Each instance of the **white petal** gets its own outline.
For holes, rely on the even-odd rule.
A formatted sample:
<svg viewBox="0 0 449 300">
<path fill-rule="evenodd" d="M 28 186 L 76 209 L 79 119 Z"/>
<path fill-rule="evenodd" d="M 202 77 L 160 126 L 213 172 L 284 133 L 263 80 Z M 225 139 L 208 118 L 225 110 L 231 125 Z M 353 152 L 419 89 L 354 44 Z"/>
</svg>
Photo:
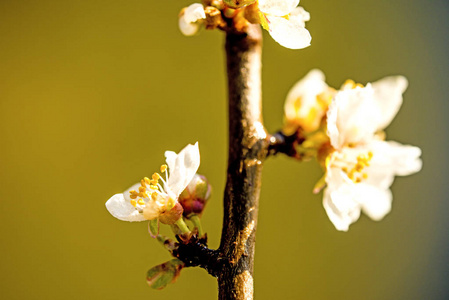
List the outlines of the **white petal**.
<svg viewBox="0 0 449 300">
<path fill-rule="evenodd" d="M 289 120 L 300 118 L 306 118 L 311 108 L 317 106 L 317 101 L 316 96 L 325 91 L 328 86 L 325 82 L 325 77 L 323 72 L 317 69 L 313 69 L 302 79 L 293 86 L 288 93 L 284 107 L 285 116 Z M 297 108 L 297 102 L 300 101 L 300 106 L 301 107 Z"/>
<path fill-rule="evenodd" d="M 192 179 L 199 167 L 200 161 L 200 156 L 199 152 L 198 143 L 194 145 L 188 145 L 177 155 L 175 160 L 170 162 L 172 166 L 170 170 L 168 181 L 168 186 L 170 190 L 174 195 L 177 198 L 181 192 L 182 192 Z"/>
<path fill-rule="evenodd" d="M 178 24 L 181 32 L 187 36 L 191 36 L 197 33 L 200 27 L 197 21 L 206 18 L 206 17 L 203 5 L 198 3 L 195 3 L 184 9 L 183 13 L 179 18 Z"/>
<path fill-rule="evenodd" d="M 125 199 L 122 193 L 112 196 L 106 203 L 106 207 L 109 212 L 116 218 L 123 221 L 128 221 L 132 222 L 137 221 L 143 221 L 147 220 L 130 204 L 130 202 Z"/>
<path fill-rule="evenodd" d="M 169 170 L 174 169 L 177 155 L 174 151 L 167 151 L 165 152 L 166 162 L 168 166 Z"/>
<path fill-rule="evenodd" d="M 295 18 L 297 22 L 299 22 L 304 28 L 305 26 L 305 22 L 310 21 L 310 13 L 306 11 L 303 7 L 299 6 L 298 6 L 291 12 L 290 17 L 291 18 Z"/>
<path fill-rule="evenodd" d="M 355 184 L 355 191 L 358 202 L 361 204 L 363 212 L 373 220 L 380 221 L 387 214 L 391 211 L 392 195 L 390 189 L 382 189 L 372 186 L 365 184 L 361 183 L 359 184 Z"/>
<path fill-rule="evenodd" d="M 374 92 L 369 84 L 364 88 L 358 87 L 354 89 L 339 91 L 335 96 L 329 108 L 327 115 L 328 131 L 328 135 L 334 148 L 339 149 L 350 143 L 356 144 L 365 142 L 373 139 L 378 126 L 378 121 L 379 115 L 375 105 L 373 96 Z"/>
<path fill-rule="evenodd" d="M 185 21 L 189 23 L 193 23 L 201 19 L 205 19 L 206 17 L 203 5 L 199 3 L 194 3 L 189 6 L 185 9 L 184 14 Z"/>
<path fill-rule="evenodd" d="M 285 16 L 289 14 L 291 12 L 298 6 L 299 2 L 299 0 L 259 0 L 259 9 L 261 12 L 275 16 Z"/>
<path fill-rule="evenodd" d="M 415 146 L 405 145 L 392 141 L 385 142 L 383 141 L 374 141 L 368 146 L 371 148 L 374 155 L 371 163 L 373 167 L 377 167 L 383 169 L 384 172 L 388 172 L 397 176 L 406 176 L 420 171 L 422 167 L 422 162 L 420 158 L 421 154 L 421 149 Z"/>
<path fill-rule="evenodd" d="M 181 33 L 185 35 L 186 36 L 190 36 L 194 35 L 198 32 L 200 28 L 199 24 L 195 23 L 186 22 L 186 21 L 183 15 L 179 19 L 178 23 Z"/>
<path fill-rule="evenodd" d="M 337 230 L 343 231 L 347 231 L 349 229 L 349 225 L 359 219 L 360 213 L 361 208 L 359 203 L 353 200 L 352 191 L 345 185 L 335 188 L 329 187 L 325 189 L 324 194 L 323 201 L 323 205 L 328 216 L 331 222 L 333 223 Z"/>
<path fill-rule="evenodd" d="M 274 16 L 266 15 L 267 20 L 268 24 L 269 32 L 273 39 L 281 45 L 287 48 L 294 49 L 301 49 L 309 46 L 311 41 L 311 36 L 308 30 L 304 28 L 304 24 L 301 24 L 297 18 L 291 18 L 288 20 L 284 18 Z"/>
<path fill-rule="evenodd" d="M 407 79 L 402 76 L 390 76 L 382 79 L 371 84 L 374 90 L 374 98 L 380 112 L 378 122 L 378 126 L 377 130 L 382 130 L 388 126 L 396 115 L 400 108 L 403 100 L 402 95 L 405 91 L 408 85 Z"/>
</svg>

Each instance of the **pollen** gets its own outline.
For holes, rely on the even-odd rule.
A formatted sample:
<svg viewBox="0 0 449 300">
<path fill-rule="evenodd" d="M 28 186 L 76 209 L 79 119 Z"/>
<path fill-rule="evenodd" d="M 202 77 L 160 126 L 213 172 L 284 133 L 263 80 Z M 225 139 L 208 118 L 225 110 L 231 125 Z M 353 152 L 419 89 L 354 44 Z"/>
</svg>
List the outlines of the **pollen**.
<svg viewBox="0 0 449 300">
<path fill-rule="evenodd" d="M 138 197 L 138 193 L 134 190 L 132 190 L 128 193 L 130 193 L 130 198 L 132 199 L 136 199 Z"/>
<path fill-rule="evenodd" d="M 150 185 L 150 189 L 154 190 L 158 190 L 158 186 L 154 185 Z"/>
<path fill-rule="evenodd" d="M 150 179 L 148 177 L 144 177 L 144 180 L 146 184 L 150 185 L 151 183 Z"/>
<path fill-rule="evenodd" d="M 142 193 L 146 191 L 146 187 L 145 186 L 141 186 L 140 188 L 139 186 L 139 192 Z"/>
<path fill-rule="evenodd" d="M 349 79 L 347 80 L 346 80 L 342 87 L 343 90 L 348 89 L 354 89 L 358 87 L 359 87 L 363 88 L 364 86 L 362 84 L 354 82 L 353 80 Z"/>
<path fill-rule="evenodd" d="M 143 199 L 139 199 L 137 202 L 137 204 L 142 205 L 146 204 L 145 203 Z"/>
<path fill-rule="evenodd" d="M 152 175 L 152 179 L 157 181 L 158 180 L 162 177 L 157 173 L 155 173 Z"/>
<path fill-rule="evenodd" d="M 146 183 L 144 179 L 142 179 L 141 182 L 141 186 L 144 187 L 146 186 Z"/>
<path fill-rule="evenodd" d="M 160 171 L 163 173 L 167 170 L 168 166 L 164 164 L 162 166 L 161 164 Z"/>
<path fill-rule="evenodd" d="M 137 201 L 133 199 L 133 200 L 130 201 L 131 205 L 135 207 L 137 206 Z"/>
<path fill-rule="evenodd" d="M 370 162 L 373 156 L 373 154 L 371 151 L 367 153 L 359 155 L 357 158 L 357 162 L 352 169 L 348 171 L 349 170 L 345 167 L 342 168 L 342 171 L 346 173 L 349 179 L 351 179 L 354 183 L 358 183 L 362 182 L 363 179 L 367 179 L 368 178 L 368 174 L 366 172 L 362 173 L 362 172 L 365 168 L 370 166 Z M 360 175 L 358 176 L 355 175 Z"/>
</svg>

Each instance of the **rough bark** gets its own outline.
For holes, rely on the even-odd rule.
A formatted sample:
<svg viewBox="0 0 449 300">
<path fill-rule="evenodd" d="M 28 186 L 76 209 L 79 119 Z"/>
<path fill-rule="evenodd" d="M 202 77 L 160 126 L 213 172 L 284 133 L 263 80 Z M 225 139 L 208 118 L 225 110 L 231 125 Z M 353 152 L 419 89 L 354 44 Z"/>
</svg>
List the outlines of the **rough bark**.
<svg viewBox="0 0 449 300">
<path fill-rule="evenodd" d="M 255 244 L 262 166 L 268 152 L 269 141 L 262 123 L 261 104 L 261 52 L 262 40 L 260 26 L 249 26 L 246 32 L 227 32 L 226 39 L 226 45 L 229 100 L 229 145 L 227 179 L 224 197 L 224 216 L 221 243 L 219 249 L 219 257 L 221 269 L 218 274 L 219 294 L 219 299 L 253 299 L 253 275 Z"/>
</svg>

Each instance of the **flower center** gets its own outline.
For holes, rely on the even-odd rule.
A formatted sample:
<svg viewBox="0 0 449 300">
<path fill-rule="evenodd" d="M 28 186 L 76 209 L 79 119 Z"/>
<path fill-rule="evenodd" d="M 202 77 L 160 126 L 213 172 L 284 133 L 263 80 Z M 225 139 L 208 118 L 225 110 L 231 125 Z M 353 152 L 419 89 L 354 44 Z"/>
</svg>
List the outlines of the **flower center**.
<svg viewBox="0 0 449 300">
<path fill-rule="evenodd" d="M 343 166 L 342 171 L 346 173 L 348 177 L 349 178 L 355 183 L 359 183 L 363 180 L 361 179 L 367 179 L 369 175 L 365 172 L 362 171 L 371 164 L 370 163 L 370 162 L 373 156 L 373 154 L 370 150 L 368 153 L 357 156 L 357 162 L 353 167 L 352 169 L 348 170 L 348 168 L 344 167 Z"/>
<path fill-rule="evenodd" d="M 141 185 L 138 190 L 139 191 L 133 190 L 129 191 L 131 200 L 129 201 L 134 207 L 143 206 L 151 199 L 153 201 L 157 201 L 159 195 L 165 194 L 165 192 L 161 185 L 159 184 L 159 180 L 162 180 L 165 185 L 165 182 L 159 173 L 154 173 L 151 178 L 145 177 L 140 181 Z M 160 167 L 161 173 L 166 172 L 168 166 L 164 164 Z M 168 176 L 166 176 L 166 177 L 168 181 Z M 170 202 L 171 197 L 168 201 Z"/>
</svg>

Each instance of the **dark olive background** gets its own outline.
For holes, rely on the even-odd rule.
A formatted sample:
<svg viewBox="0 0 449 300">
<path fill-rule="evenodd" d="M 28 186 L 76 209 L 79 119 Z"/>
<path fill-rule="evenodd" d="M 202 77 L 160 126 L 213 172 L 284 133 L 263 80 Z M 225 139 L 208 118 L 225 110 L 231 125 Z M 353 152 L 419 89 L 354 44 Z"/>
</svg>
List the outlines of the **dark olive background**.
<svg viewBox="0 0 449 300">
<path fill-rule="evenodd" d="M 191 1 L 117 0 L 108 1 L 4 0 L 0 2 L 0 225 L 0 294 L 2 299 L 183 299 L 215 299 L 217 294 L 216 280 L 200 269 L 185 269 L 176 284 L 161 291 L 150 290 L 145 281 L 146 269 L 170 259 L 169 255 L 148 235 L 145 223 L 125 223 L 112 218 L 103 205 L 108 198 L 155 171 L 163 161 L 163 152 L 168 149 L 178 151 L 188 143 L 199 141 L 202 158 L 200 172 L 207 175 L 214 187 L 214 194 L 202 221 L 213 248 L 218 246 L 221 227 L 222 209 L 221 198 L 225 180 L 227 135 L 223 33 L 202 31 L 199 36 L 186 38 L 177 29 L 177 13 Z M 448 299 L 449 252 L 448 145 L 449 6 L 447 0 L 416 1 L 410 0 L 348 1 L 303 0 L 302 4 L 313 16 L 307 26 L 313 37 L 312 46 L 303 50 L 290 50 L 279 46 L 264 32 L 263 74 L 264 116 L 268 130 L 274 131 L 282 125 L 283 103 L 289 88 L 311 68 L 318 67 L 326 73 L 329 84 L 337 88 L 348 77 L 364 84 L 390 74 L 404 74 L 410 82 L 401 111 L 386 132 L 389 139 L 420 146 L 423 150 L 424 169 L 419 174 L 396 180 L 392 188 L 394 194 L 393 211 L 381 222 L 373 222 L 364 216 L 345 233 L 336 231 L 322 208 L 321 196 L 310 192 L 322 173 L 316 163 L 299 163 L 284 157 L 271 158 L 265 165 L 256 248 L 255 281 L 257 299 Z"/>
</svg>

